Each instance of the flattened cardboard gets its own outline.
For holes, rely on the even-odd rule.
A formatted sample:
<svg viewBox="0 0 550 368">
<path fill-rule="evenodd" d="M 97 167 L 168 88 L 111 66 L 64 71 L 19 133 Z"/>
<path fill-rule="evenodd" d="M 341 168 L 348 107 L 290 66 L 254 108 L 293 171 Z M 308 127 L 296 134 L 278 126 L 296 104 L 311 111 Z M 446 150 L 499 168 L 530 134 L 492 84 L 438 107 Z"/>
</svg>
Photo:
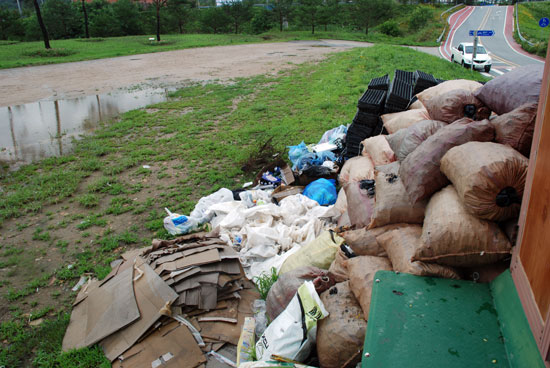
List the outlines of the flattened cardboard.
<svg viewBox="0 0 550 368">
<path fill-rule="evenodd" d="M 242 274 L 239 261 L 236 259 L 227 259 L 218 263 L 202 265 L 201 267 L 201 272 L 220 272 L 228 274 Z"/>
<path fill-rule="evenodd" d="M 186 257 L 182 258 L 172 262 L 168 262 L 163 264 L 155 270 L 158 274 L 162 274 L 166 272 L 171 272 L 180 269 L 191 266 L 196 266 L 220 261 L 219 251 L 216 249 L 211 249 L 203 252 Z"/>
<path fill-rule="evenodd" d="M 154 271 L 150 266 L 144 263 L 138 268 L 145 273 L 138 280 L 134 282 L 134 290 L 138 307 L 141 316 L 137 321 L 102 340 L 100 344 L 107 358 L 112 361 L 133 345 L 161 316 L 159 312 L 167 302 L 170 304 L 178 298 L 178 294 L 171 289 Z"/>
<path fill-rule="evenodd" d="M 198 307 L 201 309 L 210 310 L 215 308 L 217 304 L 217 280 L 215 284 L 202 284 L 200 290 L 200 295 Z"/>
<path fill-rule="evenodd" d="M 239 255 L 235 250 L 228 246 L 224 246 L 223 248 L 219 250 L 220 254 L 220 258 L 223 260 L 228 259 L 239 259 Z"/>
<path fill-rule="evenodd" d="M 89 346 L 97 342 L 133 322 L 140 316 L 133 290 L 133 267 L 129 267 L 116 275 L 100 287 L 98 287 L 89 292 L 87 297 L 74 308 L 71 317 L 71 321 L 68 327 L 64 338 L 62 348 L 64 352 L 74 348 Z"/>
<path fill-rule="evenodd" d="M 181 252 L 185 257 L 211 249 L 222 249 L 228 246 L 217 241 L 217 243 L 216 244 L 206 245 L 191 249 L 185 250 Z"/>
<path fill-rule="evenodd" d="M 186 278 L 197 274 L 201 272 L 201 267 L 193 267 L 173 277 L 174 283 L 177 283 Z"/>
<path fill-rule="evenodd" d="M 174 321 L 156 331 L 141 342 L 135 345 L 122 355 L 123 360 L 116 360 L 112 366 L 119 368 L 151 368 L 152 362 L 156 360 L 161 356 L 169 353 L 173 356 L 162 365 L 163 368 L 173 368 L 177 367 L 194 368 L 200 365 L 206 361 L 204 355 L 186 326 L 182 325 Z"/>
<path fill-rule="evenodd" d="M 163 256 L 158 258 L 152 263 L 151 262 L 151 267 L 155 268 L 164 263 L 174 261 L 178 259 L 183 258 L 183 254 L 178 252 L 178 253 L 171 254 Z"/>
<path fill-rule="evenodd" d="M 217 285 L 218 283 L 219 273 L 210 273 L 208 274 L 201 274 L 189 277 L 183 280 L 177 284 L 172 286 L 178 294 L 185 290 L 192 289 L 198 287 L 202 287 L 202 284 L 212 284 Z"/>
</svg>

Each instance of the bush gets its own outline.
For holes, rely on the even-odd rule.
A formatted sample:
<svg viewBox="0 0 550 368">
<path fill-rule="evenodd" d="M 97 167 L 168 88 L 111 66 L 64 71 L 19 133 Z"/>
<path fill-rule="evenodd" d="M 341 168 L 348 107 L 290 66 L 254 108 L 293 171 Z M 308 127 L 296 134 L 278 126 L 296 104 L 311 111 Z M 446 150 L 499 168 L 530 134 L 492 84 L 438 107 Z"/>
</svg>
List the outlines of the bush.
<svg viewBox="0 0 550 368">
<path fill-rule="evenodd" d="M 388 20 L 380 25 L 380 31 L 385 34 L 389 36 L 396 37 L 400 36 L 401 34 L 398 23 L 394 20 Z"/>
<path fill-rule="evenodd" d="M 432 17 L 432 13 L 430 9 L 425 7 L 418 7 L 412 12 L 409 24 L 409 30 L 414 31 L 424 28 Z"/>
</svg>

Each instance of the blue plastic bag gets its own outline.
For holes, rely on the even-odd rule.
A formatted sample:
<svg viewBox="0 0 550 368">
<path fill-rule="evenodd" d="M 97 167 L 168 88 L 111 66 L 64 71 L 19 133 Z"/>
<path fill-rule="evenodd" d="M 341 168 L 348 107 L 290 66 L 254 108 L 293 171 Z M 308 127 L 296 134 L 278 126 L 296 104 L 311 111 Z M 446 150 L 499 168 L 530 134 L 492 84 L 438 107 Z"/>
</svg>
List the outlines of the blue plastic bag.
<svg viewBox="0 0 550 368">
<path fill-rule="evenodd" d="M 315 200 L 321 205 L 331 205 L 335 203 L 337 199 L 336 183 L 334 179 L 326 179 L 322 178 L 314 181 L 305 187 L 303 194 L 309 198 Z"/>
<path fill-rule="evenodd" d="M 329 151 L 322 151 L 324 152 L 312 153 L 307 153 L 302 156 L 294 163 L 293 170 L 303 171 L 304 170 L 311 166 L 318 166 L 323 164 L 326 160 L 332 161 L 336 161 L 336 156 L 333 152 Z"/>
<path fill-rule="evenodd" d="M 310 153 L 309 152 L 304 142 L 302 141 L 299 145 L 293 146 L 288 146 L 289 150 L 289 159 L 292 163 L 294 167 L 295 166 L 297 161 L 301 158 L 300 157 L 308 153 Z"/>
</svg>

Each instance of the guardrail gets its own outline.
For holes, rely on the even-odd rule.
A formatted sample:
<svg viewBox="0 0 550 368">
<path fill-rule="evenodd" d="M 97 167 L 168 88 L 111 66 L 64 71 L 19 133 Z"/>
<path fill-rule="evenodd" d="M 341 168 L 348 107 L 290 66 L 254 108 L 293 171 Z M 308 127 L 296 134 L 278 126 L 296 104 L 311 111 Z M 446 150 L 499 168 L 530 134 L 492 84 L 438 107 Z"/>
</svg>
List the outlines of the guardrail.
<svg viewBox="0 0 550 368">
<path fill-rule="evenodd" d="M 440 19 L 443 19 L 443 15 L 448 12 L 460 6 L 465 5 L 462 3 L 460 3 L 448 9 L 442 13 L 440 15 Z M 443 31 L 436 41 L 436 42 L 440 43 L 442 39 L 445 34 L 447 26 L 447 23 L 446 23 Z"/>
<path fill-rule="evenodd" d="M 522 36 L 519 25 L 518 16 L 518 3 L 516 3 L 515 6 L 515 17 L 516 25 L 518 33 L 519 38 L 524 42 L 525 42 L 531 46 L 534 46 L 534 44 Z"/>
</svg>

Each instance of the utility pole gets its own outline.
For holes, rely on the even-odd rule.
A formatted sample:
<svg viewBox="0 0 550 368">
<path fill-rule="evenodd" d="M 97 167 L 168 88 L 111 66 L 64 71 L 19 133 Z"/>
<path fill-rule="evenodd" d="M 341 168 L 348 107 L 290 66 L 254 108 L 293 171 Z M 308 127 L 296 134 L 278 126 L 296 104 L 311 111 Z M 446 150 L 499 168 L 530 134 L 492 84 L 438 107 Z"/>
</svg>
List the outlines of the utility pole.
<svg viewBox="0 0 550 368">
<path fill-rule="evenodd" d="M 473 71 L 474 69 L 474 61 L 477 55 L 477 51 L 478 39 L 477 32 L 476 30 L 476 34 L 474 38 L 473 49 L 472 61 L 471 65 Z"/>
<path fill-rule="evenodd" d="M 18 10 L 21 17 L 22 14 L 22 8 L 21 10 L 20 0 L 17 0 L 17 1 Z"/>
</svg>

